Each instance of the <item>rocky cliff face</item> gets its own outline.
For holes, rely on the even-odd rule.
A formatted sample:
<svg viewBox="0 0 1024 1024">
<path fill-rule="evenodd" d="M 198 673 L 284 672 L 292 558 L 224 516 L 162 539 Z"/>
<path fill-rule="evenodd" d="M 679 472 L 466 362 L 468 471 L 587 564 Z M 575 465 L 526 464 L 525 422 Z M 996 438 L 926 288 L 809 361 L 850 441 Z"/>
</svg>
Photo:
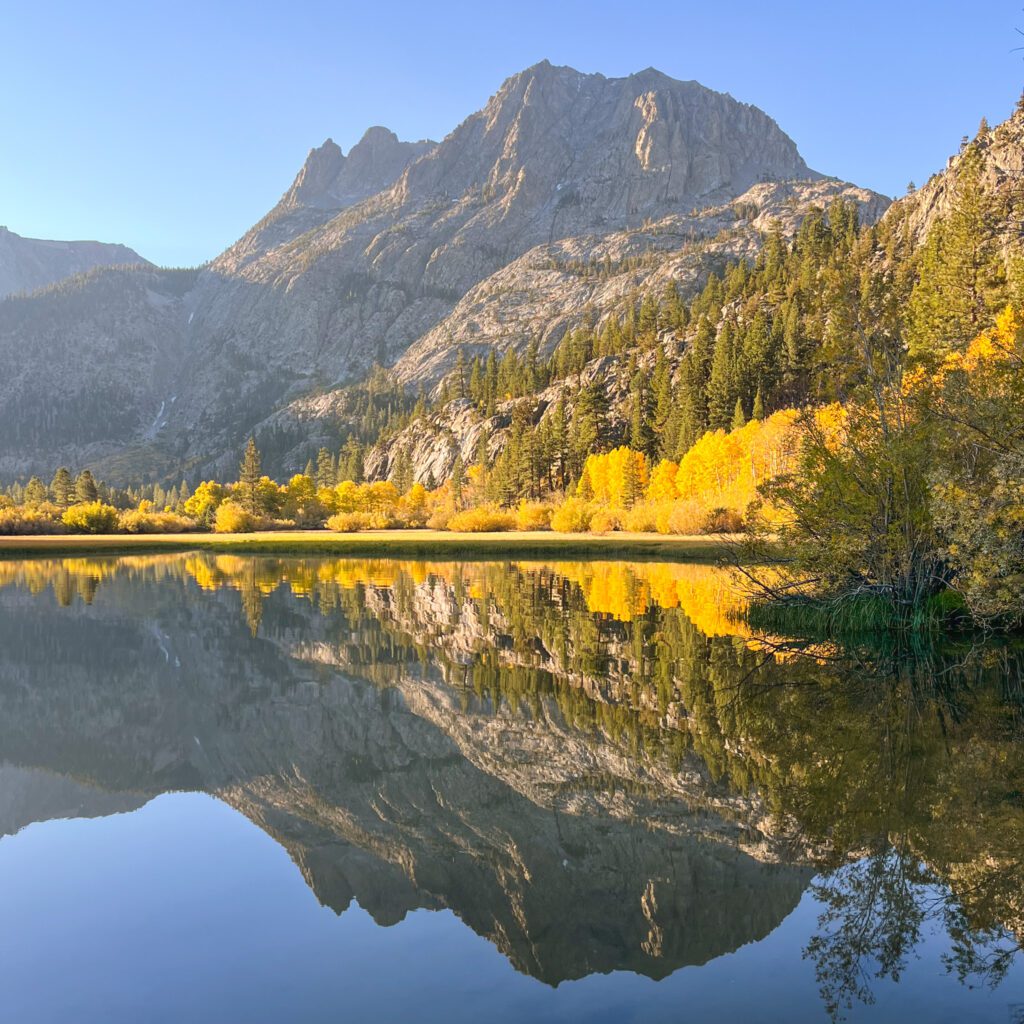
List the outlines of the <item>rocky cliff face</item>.
<svg viewBox="0 0 1024 1024">
<path fill-rule="evenodd" d="M 0 225 L 0 300 L 9 295 L 32 292 L 77 274 L 85 273 L 97 267 L 123 265 L 149 265 L 135 251 L 123 245 L 90 241 L 57 241 L 25 238 Z"/>
<path fill-rule="evenodd" d="M 649 252 L 661 275 L 694 288 L 711 265 L 756 248 L 762 211 L 823 200 L 850 187 L 825 181 L 805 165 L 794 144 L 764 112 L 691 82 L 678 82 L 651 69 L 622 79 L 588 75 L 543 63 L 510 78 L 487 104 L 439 143 L 401 143 L 385 129 L 372 128 L 347 157 L 329 140 L 313 152 L 277 208 L 200 274 L 166 329 L 175 339 L 162 346 L 181 355 L 153 389 L 138 388 L 128 404 L 146 411 L 117 431 L 123 445 L 143 445 L 153 457 L 222 471 L 237 462 L 237 447 L 255 426 L 296 399 L 360 377 L 375 362 L 394 363 L 404 381 L 437 381 L 458 342 L 507 347 L 538 329 L 553 337 L 584 303 L 614 299 L 628 282 L 620 279 L 603 295 L 556 269 L 559 263 Z M 0 330 L 25 348 L 45 348 L 58 315 L 45 297 L 21 312 L 19 322 L 0 304 Z M 127 348 L 126 331 L 87 320 L 69 335 L 67 344 L 93 348 L 93 333 L 105 333 L 104 350 Z M 101 357 L 73 388 L 87 392 L 100 386 L 107 368 Z M 38 459 L 51 463 L 67 451 L 61 437 L 41 438 Z M 882 198 L 856 190 L 867 217 L 881 212 Z M 746 194 L 758 210 L 739 214 L 732 201 Z M 553 275 L 536 271 L 545 261 L 557 266 Z M 0 457 L 0 473 L 13 464 Z M 541 327 L 554 312 L 555 326 Z M 730 225 L 738 236 L 721 236 Z"/>
<path fill-rule="evenodd" d="M 936 221 L 948 215 L 961 189 L 968 162 L 977 157 L 978 183 L 985 194 L 1006 212 L 999 226 L 1007 244 L 1019 241 L 1022 234 L 1021 212 L 1024 205 L 1020 189 L 1021 178 L 1024 173 L 1024 106 L 1019 105 L 1013 115 L 995 128 L 984 127 L 972 141 L 973 154 L 968 154 L 966 141 L 955 154 L 949 157 L 945 168 L 931 177 L 922 187 L 895 202 L 887 215 L 897 223 L 903 223 L 908 239 L 914 244 L 921 244 Z"/>
</svg>

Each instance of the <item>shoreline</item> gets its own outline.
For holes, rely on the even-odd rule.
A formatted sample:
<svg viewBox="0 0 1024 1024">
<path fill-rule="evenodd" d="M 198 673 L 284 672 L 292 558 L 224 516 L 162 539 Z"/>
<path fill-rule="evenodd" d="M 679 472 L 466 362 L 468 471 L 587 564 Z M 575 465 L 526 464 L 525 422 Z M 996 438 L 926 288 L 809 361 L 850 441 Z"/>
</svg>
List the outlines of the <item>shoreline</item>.
<svg viewBox="0 0 1024 1024">
<path fill-rule="evenodd" d="M 442 561 L 502 559 L 577 559 L 682 562 L 712 562 L 724 557 L 736 539 L 733 535 L 677 536 L 646 533 L 573 534 L 548 531 L 485 533 L 459 533 L 425 530 L 385 530 L 338 534 L 325 530 L 299 531 L 271 531 L 242 534 L 77 534 L 22 536 L 0 536 L 0 560 L 83 555 L 111 556 L 147 553 L 205 551 L 225 553 L 359 557 L 421 558 Z"/>
</svg>

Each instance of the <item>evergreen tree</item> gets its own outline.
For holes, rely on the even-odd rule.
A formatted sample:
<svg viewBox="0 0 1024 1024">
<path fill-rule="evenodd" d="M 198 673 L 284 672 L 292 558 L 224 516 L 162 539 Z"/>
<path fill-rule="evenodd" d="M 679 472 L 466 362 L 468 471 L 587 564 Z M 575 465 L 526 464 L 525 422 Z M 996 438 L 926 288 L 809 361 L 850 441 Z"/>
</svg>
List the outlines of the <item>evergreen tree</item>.
<svg viewBox="0 0 1024 1024">
<path fill-rule="evenodd" d="M 330 488 L 335 486 L 337 482 L 337 465 L 331 452 L 326 448 L 319 448 L 315 472 L 315 479 L 318 488 Z M 311 468 L 306 475 L 313 476 Z"/>
<path fill-rule="evenodd" d="M 464 476 L 464 468 L 461 453 L 457 453 L 452 468 L 450 480 L 451 493 L 453 502 L 456 509 L 461 508 L 463 498 Z"/>
<path fill-rule="evenodd" d="M 765 417 L 765 412 L 763 398 L 760 387 L 756 392 L 752 408 L 751 419 L 757 421 L 762 421 Z"/>
<path fill-rule="evenodd" d="M 33 476 L 29 481 L 25 488 L 24 495 L 24 504 L 31 506 L 37 506 L 42 504 L 47 500 L 48 494 L 46 487 L 38 477 Z"/>
<path fill-rule="evenodd" d="M 1000 217 L 982 183 L 982 158 L 977 146 L 968 146 L 960 162 L 953 187 L 952 205 L 948 216 L 933 225 L 921 256 L 919 278 L 910 299 L 908 336 L 912 353 L 940 355 L 951 349 L 960 348 L 984 326 L 991 312 L 1005 300 L 1005 267 L 997 246 Z"/>
<path fill-rule="evenodd" d="M 567 485 L 571 458 L 568 414 L 564 392 L 559 397 L 549 418 L 549 461 L 552 487 L 563 490 Z"/>
<path fill-rule="evenodd" d="M 364 461 L 362 448 L 359 441 L 352 435 L 346 442 L 341 452 L 339 463 L 338 476 L 340 480 L 349 480 L 356 483 L 362 482 L 364 477 Z"/>
<path fill-rule="evenodd" d="M 635 451 L 642 452 L 649 460 L 657 457 L 657 440 L 653 425 L 654 411 L 651 392 L 642 373 L 635 373 L 631 383 L 631 402 L 630 447 Z"/>
<path fill-rule="evenodd" d="M 258 489 L 261 477 L 261 456 L 256 444 L 254 437 L 250 437 L 247 443 L 240 466 L 239 475 L 239 482 L 243 506 L 252 514 L 258 514 L 259 510 Z"/>
<path fill-rule="evenodd" d="M 97 486 L 92 473 L 87 469 L 81 472 L 75 482 L 75 500 L 80 503 L 94 502 L 98 500 L 99 494 Z"/>
<path fill-rule="evenodd" d="M 730 425 L 730 429 L 735 430 L 743 427 L 746 423 L 746 418 L 744 412 L 743 404 L 741 398 L 737 398 L 736 403 Z"/>
<path fill-rule="evenodd" d="M 413 466 L 411 456 L 407 449 L 403 449 L 396 456 L 391 476 L 392 482 L 401 494 L 406 494 L 412 487 L 414 480 Z"/>
<path fill-rule="evenodd" d="M 734 370 L 733 329 L 731 323 L 725 322 L 722 327 L 715 342 L 707 388 L 708 421 L 712 429 L 723 428 L 729 426 L 738 396 Z"/>
<path fill-rule="evenodd" d="M 74 487 L 70 472 L 66 467 L 60 467 L 56 472 L 50 486 L 50 492 L 55 503 L 62 507 L 69 507 Z"/>
<path fill-rule="evenodd" d="M 603 386 L 595 379 L 583 387 L 579 393 L 572 423 L 571 440 L 570 445 L 573 461 L 572 471 L 574 476 L 578 476 L 588 455 L 608 450 L 609 430 L 607 421 L 608 405 L 607 398 Z"/>
</svg>

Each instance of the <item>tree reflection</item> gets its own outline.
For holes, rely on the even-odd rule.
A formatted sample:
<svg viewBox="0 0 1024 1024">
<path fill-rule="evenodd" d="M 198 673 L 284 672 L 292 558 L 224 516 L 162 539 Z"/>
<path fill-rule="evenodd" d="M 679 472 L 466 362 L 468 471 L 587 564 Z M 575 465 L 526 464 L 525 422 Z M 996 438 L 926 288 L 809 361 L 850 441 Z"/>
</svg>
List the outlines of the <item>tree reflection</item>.
<svg viewBox="0 0 1024 1024">
<path fill-rule="evenodd" d="M 691 800 L 690 808 L 714 807 L 720 835 L 743 835 L 757 855 L 818 873 L 811 892 L 823 904 L 816 934 L 807 946 L 827 1010 L 836 1018 L 857 1003 L 872 1003 L 879 982 L 900 980 L 925 937 L 940 928 L 948 940 L 944 965 L 965 984 L 997 984 L 1006 976 L 1024 934 L 1024 645 L 1008 642 L 880 642 L 847 646 L 833 639 L 756 636 L 737 616 L 743 602 L 723 572 L 707 566 L 599 564 L 442 563 L 192 555 L 0 564 L 0 579 L 73 607 L 125 582 L 174 580 L 199 606 L 218 592 L 248 626 L 231 657 L 237 667 L 252 659 L 251 636 L 293 662 L 312 659 L 383 690 L 439 680 L 482 736 L 487 719 L 507 715 L 608 756 L 559 785 L 652 792 L 650 828 L 658 799 Z M 479 761 L 509 785 L 523 766 L 501 750 L 487 750 Z M 670 947 L 672 935 L 658 930 L 647 951 Z M 671 788 L 684 773 L 693 786 Z M 75 633 L 73 657 L 82 659 Z"/>
</svg>

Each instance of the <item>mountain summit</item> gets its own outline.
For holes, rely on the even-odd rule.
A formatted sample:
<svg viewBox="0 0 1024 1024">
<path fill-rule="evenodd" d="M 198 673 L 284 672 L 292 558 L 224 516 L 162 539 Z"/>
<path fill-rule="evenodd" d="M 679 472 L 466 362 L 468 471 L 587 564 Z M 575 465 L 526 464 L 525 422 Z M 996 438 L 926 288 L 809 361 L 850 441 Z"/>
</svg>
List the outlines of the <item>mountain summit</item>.
<svg viewBox="0 0 1024 1024">
<path fill-rule="evenodd" d="M 541 317 L 558 303 L 565 277 L 523 291 L 513 311 L 498 309 L 491 322 L 466 297 L 498 274 L 511 274 L 506 293 L 523 283 L 520 261 L 551 261 L 550 245 L 576 260 L 637 256 L 671 247 L 693 253 L 670 272 L 684 290 L 695 288 L 726 252 L 720 239 L 737 224 L 730 204 L 753 189 L 761 220 L 742 223 L 746 247 L 731 243 L 734 257 L 758 245 L 764 219 L 779 213 L 795 224 L 807 203 L 824 203 L 845 187 L 808 169 L 793 142 L 765 112 L 693 82 L 680 82 L 650 68 L 621 79 L 583 73 L 543 62 L 509 78 L 482 109 L 472 114 L 440 142 L 402 142 L 386 128 L 372 127 L 346 156 L 330 138 L 313 150 L 280 202 L 245 236 L 192 278 L 106 274 L 94 286 L 12 307 L 0 304 L 0 365 L 19 368 L 0 380 L 0 471 L 50 470 L 57 460 L 97 463 L 118 454 L 118 472 L 152 472 L 151 467 L 189 464 L 207 471 L 235 461 L 237 444 L 264 419 L 306 395 L 359 379 L 375 363 L 402 361 L 401 379 L 434 382 L 451 360 L 443 338 L 469 336 L 476 347 L 519 346 L 531 330 L 553 345 L 558 337 L 542 331 Z M 117 421 L 91 421 L 95 400 L 81 395 L 104 394 L 103 406 L 118 409 Z M 879 216 L 885 200 L 854 189 L 867 218 Z M 53 366 L 60 366 L 60 410 L 34 398 L 54 394 Z M 138 458 L 120 457 L 128 446 Z"/>
</svg>

